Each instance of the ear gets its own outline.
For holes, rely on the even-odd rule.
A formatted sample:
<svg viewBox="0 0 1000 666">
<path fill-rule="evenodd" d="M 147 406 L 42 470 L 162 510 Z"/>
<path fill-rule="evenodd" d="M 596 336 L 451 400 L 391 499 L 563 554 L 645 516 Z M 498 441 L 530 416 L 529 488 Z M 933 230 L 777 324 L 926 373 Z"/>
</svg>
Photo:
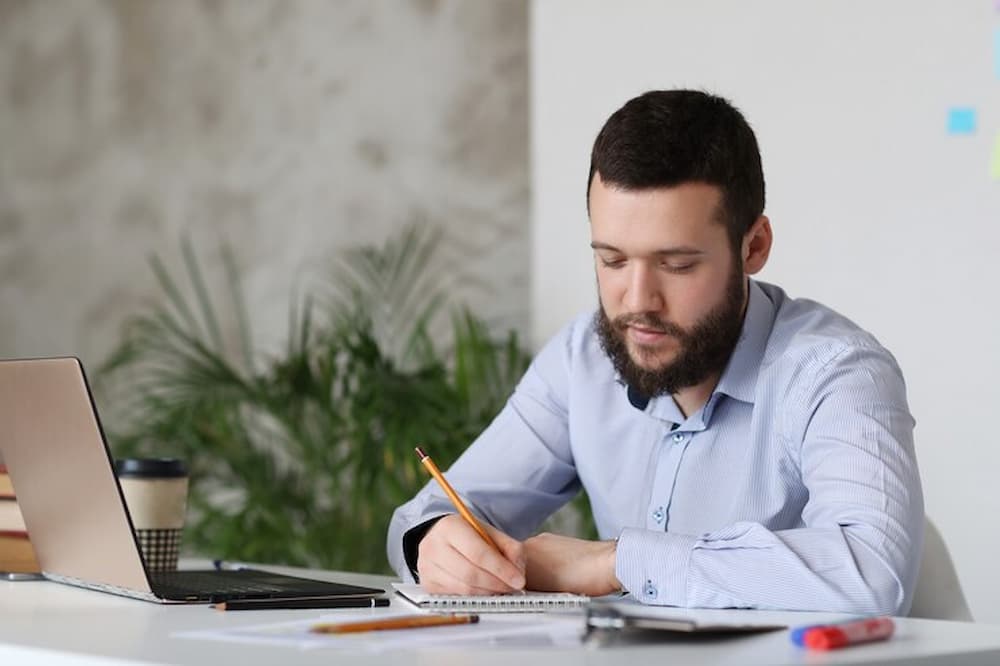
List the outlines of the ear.
<svg viewBox="0 0 1000 666">
<path fill-rule="evenodd" d="M 742 253 L 744 272 L 748 275 L 756 274 L 765 266 L 772 246 L 773 238 L 771 226 L 768 218 L 762 215 L 758 218 L 745 235 L 743 240 Z"/>
</svg>

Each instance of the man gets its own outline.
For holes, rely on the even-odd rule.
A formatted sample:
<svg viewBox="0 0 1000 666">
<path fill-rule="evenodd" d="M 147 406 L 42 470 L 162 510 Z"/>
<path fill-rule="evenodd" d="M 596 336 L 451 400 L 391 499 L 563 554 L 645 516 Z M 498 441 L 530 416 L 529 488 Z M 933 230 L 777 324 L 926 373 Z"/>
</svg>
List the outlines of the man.
<svg viewBox="0 0 1000 666">
<path fill-rule="evenodd" d="M 601 595 L 623 588 L 645 603 L 703 607 L 738 607 L 904 614 L 910 606 L 922 546 L 923 506 L 903 378 L 894 358 L 868 333 L 817 302 L 790 299 L 780 288 L 748 278 L 765 267 L 772 244 L 772 228 L 764 210 L 764 183 L 756 138 L 739 111 L 724 100 L 697 91 L 653 91 L 629 101 L 609 118 L 593 145 L 587 201 L 601 307 L 572 321 L 541 350 L 502 412 L 446 474 L 500 547 L 495 551 L 462 519 L 433 482 L 395 513 L 389 530 L 388 553 L 397 572 L 433 592 L 488 594 L 527 588 Z M 601 542 L 532 532 L 583 486 L 589 495 Z"/>
</svg>

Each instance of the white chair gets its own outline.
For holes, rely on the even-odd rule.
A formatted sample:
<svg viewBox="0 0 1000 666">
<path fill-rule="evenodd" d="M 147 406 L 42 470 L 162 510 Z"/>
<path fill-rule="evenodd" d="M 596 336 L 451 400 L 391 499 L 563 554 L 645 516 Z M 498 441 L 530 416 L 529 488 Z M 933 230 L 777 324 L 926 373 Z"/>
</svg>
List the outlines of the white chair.
<svg viewBox="0 0 1000 666">
<path fill-rule="evenodd" d="M 922 558 L 914 597 L 910 613 L 911 617 L 964 621 L 973 620 L 948 549 L 940 533 L 930 520 L 926 518 Z"/>
</svg>

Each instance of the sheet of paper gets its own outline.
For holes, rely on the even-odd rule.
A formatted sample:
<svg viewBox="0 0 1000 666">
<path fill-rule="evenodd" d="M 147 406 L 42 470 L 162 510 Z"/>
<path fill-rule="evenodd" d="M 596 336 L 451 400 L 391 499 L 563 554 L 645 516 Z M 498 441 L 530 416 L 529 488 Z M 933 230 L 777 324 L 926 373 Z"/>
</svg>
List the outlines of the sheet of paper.
<svg viewBox="0 0 1000 666">
<path fill-rule="evenodd" d="M 326 622 L 337 623 L 373 619 L 371 614 L 339 614 L 321 616 L 313 619 L 219 629 L 178 632 L 172 635 L 176 638 L 273 645 L 299 650 L 332 649 L 353 652 L 380 652 L 428 647 L 438 648 L 480 646 L 493 648 L 560 647 L 579 645 L 583 630 L 583 615 L 523 614 L 516 616 L 483 616 L 477 624 L 346 634 L 318 634 L 308 631 L 313 625 Z M 393 611 L 378 615 L 385 618 L 401 615 L 413 615 L 412 611 Z"/>
</svg>

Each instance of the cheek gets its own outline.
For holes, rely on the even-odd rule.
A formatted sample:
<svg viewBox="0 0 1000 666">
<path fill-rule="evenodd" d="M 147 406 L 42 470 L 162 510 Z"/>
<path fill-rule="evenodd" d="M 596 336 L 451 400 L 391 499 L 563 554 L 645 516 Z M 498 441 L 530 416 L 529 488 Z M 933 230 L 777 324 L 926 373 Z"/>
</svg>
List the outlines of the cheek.
<svg viewBox="0 0 1000 666">
<path fill-rule="evenodd" d="M 598 293 L 601 304 L 608 315 L 613 318 L 614 314 L 620 312 L 622 299 L 625 293 L 627 282 L 622 277 L 623 273 L 619 271 L 611 271 L 597 267 L 596 272 Z"/>
<path fill-rule="evenodd" d="M 711 309 L 700 292 L 692 289 L 678 289 L 672 291 L 669 296 L 668 313 L 671 321 L 685 328 L 689 328 L 701 319 L 703 313 Z"/>
<path fill-rule="evenodd" d="M 667 301 L 667 308 L 669 319 L 680 326 L 688 328 L 702 320 L 705 316 L 719 305 L 725 297 L 727 284 L 727 275 L 723 273 L 711 273 L 688 279 L 671 281 L 665 286 L 663 292 Z"/>
</svg>

